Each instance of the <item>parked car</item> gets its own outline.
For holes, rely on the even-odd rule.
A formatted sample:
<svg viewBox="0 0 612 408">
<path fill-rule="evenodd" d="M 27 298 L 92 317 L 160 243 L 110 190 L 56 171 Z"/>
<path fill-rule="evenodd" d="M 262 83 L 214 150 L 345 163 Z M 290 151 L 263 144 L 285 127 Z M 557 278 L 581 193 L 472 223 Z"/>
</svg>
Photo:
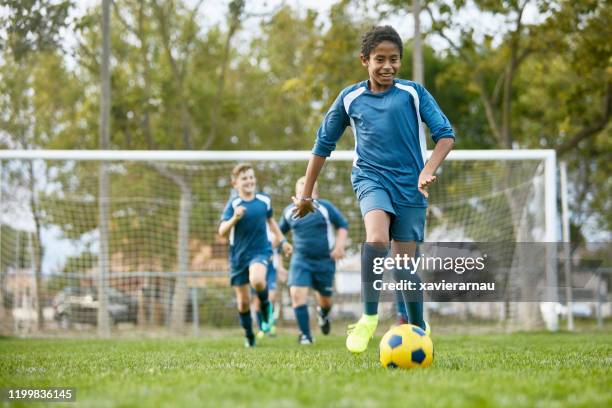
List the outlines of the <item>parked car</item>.
<svg viewBox="0 0 612 408">
<path fill-rule="evenodd" d="M 67 286 L 62 289 L 55 297 L 53 301 L 54 319 L 59 322 L 62 327 L 68 327 L 74 323 L 84 323 L 96 325 L 99 306 L 98 295 L 98 291 L 96 287 L 89 287 Z M 138 304 L 137 299 L 112 287 L 108 289 L 108 305 L 109 317 L 112 324 L 116 324 L 122 322 L 136 322 L 137 318 Z"/>
</svg>

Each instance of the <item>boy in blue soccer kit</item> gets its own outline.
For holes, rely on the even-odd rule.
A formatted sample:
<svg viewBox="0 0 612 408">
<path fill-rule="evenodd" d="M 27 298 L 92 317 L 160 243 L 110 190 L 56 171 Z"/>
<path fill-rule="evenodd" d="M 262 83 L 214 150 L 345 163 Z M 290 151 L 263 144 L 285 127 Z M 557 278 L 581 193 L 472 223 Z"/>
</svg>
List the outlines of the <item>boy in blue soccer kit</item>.
<svg viewBox="0 0 612 408">
<path fill-rule="evenodd" d="M 324 335 L 328 335 L 331 329 L 329 315 L 332 305 L 333 286 L 335 271 L 335 262 L 344 256 L 344 248 L 348 231 L 348 225 L 347 221 L 336 207 L 330 201 L 318 199 L 316 183 L 313 192 L 313 197 L 317 198 L 315 211 L 301 218 L 293 217 L 294 204 L 287 206 L 283 211 L 279 224 L 281 231 L 285 234 L 291 230 L 293 234 L 294 251 L 291 259 L 288 283 L 293 307 L 297 323 L 301 332 L 298 342 L 303 345 L 313 344 L 313 340 L 310 329 L 307 301 L 308 290 L 312 287 L 316 291 L 318 318 L 319 325 Z M 296 195 L 301 196 L 305 178 L 300 178 L 296 184 Z"/>
<path fill-rule="evenodd" d="M 275 241 L 275 236 L 270 232 L 269 228 L 266 228 L 268 240 L 269 240 L 273 249 L 273 254 L 268 263 L 266 277 L 266 282 L 268 293 L 268 300 L 274 305 L 276 297 L 276 264 L 278 261 L 280 255 L 279 247 Z M 262 338 L 266 334 L 273 336 L 276 334 L 276 329 L 274 319 L 270 320 L 265 326 L 263 323 L 263 314 L 262 314 L 260 301 L 256 294 L 255 288 L 251 287 L 252 301 L 252 308 L 255 310 L 257 322 L 257 326 L 259 330 L 257 337 Z M 238 191 L 233 187 L 230 192 L 229 202 L 238 197 Z"/>
<path fill-rule="evenodd" d="M 256 179 L 252 165 L 242 163 L 236 166 L 232 172 L 232 184 L 238 193 L 238 197 L 230 198 L 222 214 L 218 232 L 223 237 L 229 236 L 230 276 L 231 284 L 235 290 L 240 322 L 245 331 L 245 347 L 251 347 L 255 346 L 255 336 L 253 332 L 249 298 L 249 285 L 254 289 L 260 302 L 263 322 L 262 326 L 267 330 L 273 317 L 273 308 L 268 298 L 268 289 L 266 279 L 268 267 L 272 253 L 272 246 L 267 237 L 267 227 L 281 244 L 286 255 L 291 253 L 292 247 L 285 239 L 276 222 L 272 217 L 273 213 L 270 197 L 263 193 L 256 193 Z"/>
<path fill-rule="evenodd" d="M 378 292 L 373 289 L 373 260 L 392 254 L 415 256 L 416 243 L 423 241 L 427 201 L 427 187 L 436 180 L 434 174 L 452 147 L 454 140 L 454 132 L 448 120 L 427 90 L 419 83 L 395 78 L 400 68 L 403 49 L 401 38 L 391 26 L 373 28 L 363 36 L 360 58 L 362 65 L 367 69 L 369 79 L 345 88 L 337 98 L 327 113 L 317 133 L 317 137 L 306 172 L 303 194 L 293 198 L 295 217 L 302 217 L 314 210 L 312 194 L 314 184 L 326 159 L 335 148 L 346 127 L 351 126 L 355 139 L 355 156 L 351 177 L 352 184 L 358 199 L 366 230 L 366 242 L 362 247 L 361 260 L 364 313 L 357 323 L 349 327 L 346 345 L 350 352 L 359 353 L 365 351 L 378 323 Z M 410 322 L 428 331 L 423 315 L 422 291 L 404 291 L 402 295 L 405 301 Z M 424 124 L 428 125 L 435 147 L 428 161 Z M 409 271 L 393 269 L 394 278 L 418 281 L 418 277 Z"/>
</svg>

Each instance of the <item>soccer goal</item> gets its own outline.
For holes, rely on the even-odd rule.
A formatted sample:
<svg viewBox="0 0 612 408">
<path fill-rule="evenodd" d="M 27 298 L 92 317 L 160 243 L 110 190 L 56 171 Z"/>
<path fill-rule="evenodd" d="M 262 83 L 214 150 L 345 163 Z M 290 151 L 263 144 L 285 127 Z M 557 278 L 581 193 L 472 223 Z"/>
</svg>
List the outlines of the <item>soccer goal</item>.
<svg viewBox="0 0 612 408">
<path fill-rule="evenodd" d="M 127 331 L 132 328 L 167 329 L 198 333 L 201 328 L 235 326 L 235 306 L 228 278 L 227 243 L 216 233 L 221 212 L 231 193 L 230 171 L 237 162 L 253 163 L 259 188 L 271 196 L 276 219 L 294 194 L 295 181 L 304 174 L 310 151 L 89 151 L 0 151 L 0 316 L 13 332 L 26 333 L 35 330 L 87 330 L 96 327 L 101 312 L 108 317 L 108 326 Z M 527 242 L 557 242 L 556 161 L 553 150 L 462 150 L 451 152 L 438 173 L 438 182 L 431 187 L 426 241 Z M 360 213 L 350 182 L 353 151 L 334 151 L 319 179 L 320 196 L 332 200 L 348 219 L 350 224 L 347 258 L 338 264 L 336 316 L 350 318 L 359 311 L 358 252 L 365 235 Z M 556 329 L 556 314 L 543 314 L 549 328 Z M 550 280 L 556 279 L 556 270 L 551 262 Z M 106 180 L 107 188 L 100 188 L 100 180 Z"/>
</svg>

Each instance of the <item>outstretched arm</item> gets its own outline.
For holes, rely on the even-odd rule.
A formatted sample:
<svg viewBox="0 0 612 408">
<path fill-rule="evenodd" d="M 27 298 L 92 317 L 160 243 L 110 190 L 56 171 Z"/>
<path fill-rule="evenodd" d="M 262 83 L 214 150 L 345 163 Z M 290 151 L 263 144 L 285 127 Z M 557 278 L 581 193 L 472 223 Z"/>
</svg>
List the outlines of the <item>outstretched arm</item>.
<svg viewBox="0 0 612 408">
<path fill-rule="evenodd" d="M 313 154 L 309 160 L 306 172 L 306 176 L 302 197 L 291 197 L 296 207 L 293 211 L 294 216 L 300 218 L 309 213 L 314 211 L 314 206 L 312 200 L 312 193 L 315 183 L 327 158 Z"/>
<path fill-rule="evenodd" d="M 344 258 L 345 254 L 345 249 L 346 239 L 349 231 L 345 228 L 338 228 L 337 230 L 334 249 L 331 253 L 331 257 L 336 261 L 340 260 L 340 259 Z"/>
<path fill-rule="evenodd" d="M 418 183 L 418 189 L 427 199 L 428 195 L 427 187 L 436 181 L 435 173 L 453 147 L 454 142 L 454 138 L 441 138 L 437 142 L 430 158 L 425 165 L 419 176 Z"/>
<path fill-rule="evenodd" d="M 292 252 L 293 247 L 286 239 L 280 229 L 276 221 L 270 216 L 267 221 L 269 227 L 277 242 L 281 243 L 283 252 L 288 257 Z"/>
</svg>

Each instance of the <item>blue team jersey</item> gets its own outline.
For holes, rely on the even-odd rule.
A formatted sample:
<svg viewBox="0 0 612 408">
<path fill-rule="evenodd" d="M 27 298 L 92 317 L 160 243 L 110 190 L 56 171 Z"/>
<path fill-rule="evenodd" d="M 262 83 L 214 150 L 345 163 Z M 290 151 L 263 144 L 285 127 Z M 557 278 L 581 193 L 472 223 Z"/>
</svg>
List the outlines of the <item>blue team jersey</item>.
<svg viewBox="0 0 612 408">
<path fill-rule="evenodd" d="M 271 256 L 272 250 L 270 242 L 267 235 L 267 221 L 273 214 L 270 197 L 263 193 L 256 193 L 253 199 L 246 201 L 239 197 L 234 197 L 230 198 L 222 214 L 221 221 L 227 221 L 233 216 L 235 209 L 239 206 L 243 206 L 246 210 L 243 216 L 231 230 L 229 236 L 230 254 L 230 262 L 233 269 L 242 269 L 249 266 L 249 263 L 252 258 L 259 255 L 264 255 Z"/>
<path fill-rule="evenodd" d="M 314 212 L 308 214 L 302 218 L 294 219 L 292 211 L 295 207 L 293 204 L 286 207 L 279 222 L 279 226 L 282 232 L 286 234 L 289 230 L 293 230 L 293 246 L 294 256 L 314 260 L 321 260 L 330 259 L 330 252 L 333 250 L 335 242 L 335 229 L 340 228 L 348 228 L 348 223 L 339 210 L 327 200 L 317 200 L 318 206 Z"/>
<path fill-rule="evenodd" d="M 423 123 L 428 125 L 434 143 L 443 138 L 454 138 L 454 132 L 449 122 L 429 92 L 420 84 L 408 80 L 395 79 L 393 86 L 383 93 L 373 94 L 368 87 L 368 81 L 364 81 L 345 88 L 337 98 L 327 113 L 317 133 L 317 137 L 312 153 L 327 158 L 335 148 L 337 142 L 348 125 L 352 128 L 355 139 L 355 156 L 352 178 L 355 191 L 360 180 L 365 180 L 379 184 L 387 190 L 393 202 L 402 205 L 418 207 L 427 207 L 427 201 L 418 190 L 418 177 L 425 164 L 427 151 L 425 133 Z"/>
</svg>

